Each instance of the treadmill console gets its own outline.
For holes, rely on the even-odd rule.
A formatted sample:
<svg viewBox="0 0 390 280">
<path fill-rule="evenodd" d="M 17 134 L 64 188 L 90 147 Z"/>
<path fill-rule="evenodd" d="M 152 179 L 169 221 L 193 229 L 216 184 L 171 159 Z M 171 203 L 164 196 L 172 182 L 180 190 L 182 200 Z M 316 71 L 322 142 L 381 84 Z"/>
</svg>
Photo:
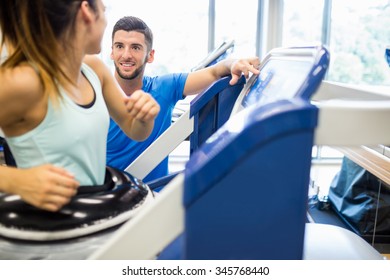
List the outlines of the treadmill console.
<svg viewBox="0 0 390 280">
<path fill-rule="evenodd" d="M 306 48 L 277 49 L 269 53 L 260 66 L 260 74 L 251 76 L 237 100 L 232 112 L 232 115 L 253 104 L 258 104 L 262 105 L 282 99 L 289 99 L 299 96 L 303 98 L 309 99 L 313 91 L 311 87 L 311 79 L 318 77 L 322 79 L 327 67 L 329 59 L 329 54 L 325 48 L 321 47 L 304 47 Z"/>
</svg>

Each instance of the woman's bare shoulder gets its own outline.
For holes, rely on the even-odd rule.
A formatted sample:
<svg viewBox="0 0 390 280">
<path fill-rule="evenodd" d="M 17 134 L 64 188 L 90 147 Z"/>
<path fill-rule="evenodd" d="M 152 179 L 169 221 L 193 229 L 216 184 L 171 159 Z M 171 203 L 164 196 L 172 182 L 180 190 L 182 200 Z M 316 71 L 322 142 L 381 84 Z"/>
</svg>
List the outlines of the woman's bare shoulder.
<svg viewBox="0 0 390 280">
<path fill-rule="evenodd" d="M 107 65 L 96 55 L 87 55 L 86 57 L 85 55 L 83 62 L 89 66 L 97 75 L 101 81 L 102 85 L 112 79 L 113 79 L 113 77 Z"/>
<path fill-rule="evenodd" d="M 105 66 L 102 60 L 96 55 L 86 55 L 84 58 L 83 62 L 93 69 L 98 75 L 101 75 L 105 67 Z"/>
<path fill-rule="evenodd" d="M 9 94 L 12 97 L 29 97 L 34 98 L 37 94 L 37 96 L 41 96 L 42 92 L 42 86 L 41 79 L 38 74 L 37 70 L 32 66 L 28 64 L 23 64 L 13 68 L 5 68 L 1 67 L 0 74 L 0 84 L 2 85 L 0 88 L 0 96 L 6 98 Z"/>
<path fill-rule="evenodd" d="M 36 108 L 37 104 L 41 104 L 44 99 L 43 86 L 40 78 L 36 70 L 31 66 L 27 64 L 12 68 L 0 68 L 0 84 L 2 85 L 0 88 L 0 106 L 1 110 L 0 117 L 0 126 L 9 126 L 22 120 L 25 119 L 27 114 Z"/>
</svg>

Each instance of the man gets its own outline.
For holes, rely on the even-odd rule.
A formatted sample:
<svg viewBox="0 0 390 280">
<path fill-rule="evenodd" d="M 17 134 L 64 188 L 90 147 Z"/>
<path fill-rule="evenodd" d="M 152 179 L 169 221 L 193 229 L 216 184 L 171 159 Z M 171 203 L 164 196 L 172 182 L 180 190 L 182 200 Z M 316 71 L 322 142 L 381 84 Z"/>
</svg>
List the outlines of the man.
<svg viewBox="0 0 390 280">
<path fill-rule="evenodd" d="M 111 120 L 107 142 L 107 165 L 124 170 L 134 160 L 155 140 L 170 126 L 172 111 L 177 101 L 189 95 L 197 94 L 222 77 L 231 74 L 232 78 L 230 84 L 235 84 L 243 73 L 247 78 L 249 73 L 258 74 L 259 60 L 256 56 L 250 59 L 232 60 L 224 60 L 210 67 L 189 73 L 168 74 L 156 77 L 143 76 L 147 63 L 152 63 L 154 59 L 153 34 L 149 27 L 139 18 L 129 16 L 121 18 L 115 25 L 112 34 L 112 50 L 111 57 L 115 65 L 115 77 L 126 95 L 130 96 L 134 91 L 140 89 L 151 94 L 160 106 L 160 112 L 155 121 L 154 129 L 149 137 L 144 142 L 137 142 L 130 139 L 123 133 L 113 120 Z M 146 182 L 168 175 L 168 158 L 165 158 L 144 180 Z"/>
</svg>

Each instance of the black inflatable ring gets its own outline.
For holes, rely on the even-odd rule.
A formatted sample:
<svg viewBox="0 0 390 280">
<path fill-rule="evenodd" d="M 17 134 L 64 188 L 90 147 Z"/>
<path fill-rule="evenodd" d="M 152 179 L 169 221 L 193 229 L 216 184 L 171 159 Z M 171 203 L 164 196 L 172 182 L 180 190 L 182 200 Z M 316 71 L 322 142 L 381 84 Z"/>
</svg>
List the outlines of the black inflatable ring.
<svg viewBox="0 0 390 280">
<path fill-rule="evenodd" d="M 153 194 L 149 187 L 141 181 L 127 173 L 107 166 L 106 173 L 106 179 L 104 185 L 96 186 L 80 186 L 77 195 L 65 206 L 60 210 L 56 212 L 50 212 L 37 208 L 26 203 L 17 195 L 3 194 L 0 195 L 0 235 L 7 238 L 23 240 L 49 241 L 73 238 L 90 234 L 121 224 L 133 217 L 142 207 L 145 203 L 153 199 Z"/>
</svg>

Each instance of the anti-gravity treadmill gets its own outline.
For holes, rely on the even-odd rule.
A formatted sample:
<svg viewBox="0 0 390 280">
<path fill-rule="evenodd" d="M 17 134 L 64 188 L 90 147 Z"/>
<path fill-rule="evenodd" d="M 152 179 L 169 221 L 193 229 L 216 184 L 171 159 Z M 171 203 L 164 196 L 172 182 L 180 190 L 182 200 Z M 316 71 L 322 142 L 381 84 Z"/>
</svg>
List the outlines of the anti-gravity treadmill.
<svg viewBox="0 0 390 280">
<path fill-rule="evenodd" d="M 205 136 L 192 153 L 184 171 L 167 184 L 157 196 L 139 207 L 140 211 L 122 224 L 94 233 L 65 240 L 39 241 L 11 240 L 8 236 L 0 245 L 1 256 L 6 258 L 103 259 L 295 259 L 344 258 L 350 256 L 347 246 L 338 242 L 346 237 L 352 242 L 356 258 L 381 259 L 380 254 L 357 236 L 339 229 L 306 224 L 307 200 L 311 162 L 311 149 L 314 144 L 357 144 L 347 140 L 352 136 L 353 128 L 347 128 L 345 137 L 337 136 L 335 140 L 325 138 L 332 129 L 332 117 L 357 113 L 363 106 L 366 116 L 373 115 L 389 118 L 389 101 L 381 103 L 381 107 L 358 104 L 350 111 L 351 100 L 345 103 L 310 100 L 319 88 L 329 63 L 329 53 L 323 46 L 309 47 L 285 48 L 272 50 L 262 63 L 260 75 L 251 77 L 240 90 L 239 87 L 228 119 L 207 127 L 208 132 L 200 132 Z M 373 133 L 363 138 L 364 144 L 383 143 L 390 138 L 388 133 L 381 134 L 378 129 L 374 128 Z M 341 245 L 338 250 L 330 252 L 323 248 L 328 243 Z M 217 83 L 204 92 L 208 94 L 214 89 L 216 95 L 231 87 L 215 90 Z M 178 121 L 183 118 L 194 119 L 199 109 L 182 116 Z M 137 174 L 129 172 L 134 178 L 132 183 L 137 186 Z M 347 121 L 339 120 L 341 126 L 351 126 Z M 141 180 L 142 189 L 148 190 Z M 211 110 L 217 117 L 219 111 Z M 106 211 L 100 207 L 95 207 L 100 211 Z M 321 231 L 328 239 L 321 237 Z M 205 100 L 199 95 L 198 100 Z"/>
</svg>

